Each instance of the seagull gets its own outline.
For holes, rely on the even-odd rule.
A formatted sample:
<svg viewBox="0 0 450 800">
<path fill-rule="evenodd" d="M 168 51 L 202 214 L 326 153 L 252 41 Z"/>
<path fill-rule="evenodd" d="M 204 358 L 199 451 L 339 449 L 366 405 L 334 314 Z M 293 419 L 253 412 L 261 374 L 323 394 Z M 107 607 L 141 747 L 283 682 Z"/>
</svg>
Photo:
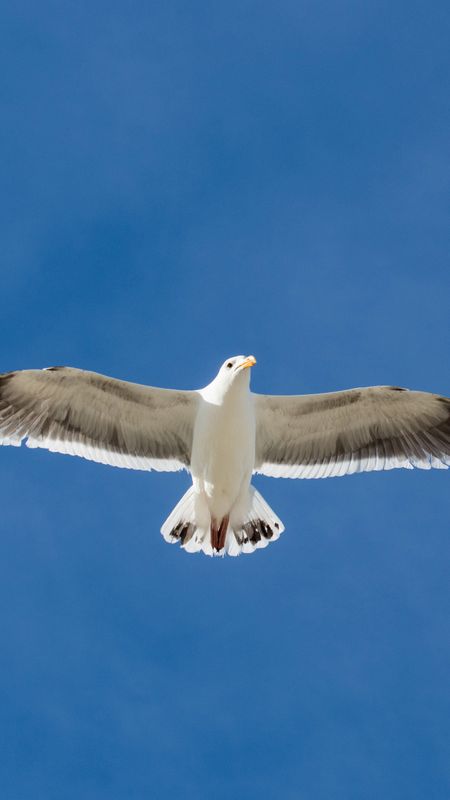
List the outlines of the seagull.
<svg viewBox="0 0 450 800">
<path fill-rule="evenodd" d="M 392 386 L 377 386 L 311 395 L 283 396 L 258 394 L 250 392 L 250 368 L 257 364 L 254 355 L 227 358 L 210 384 L 196 391 L 183 391 L 145 386 L 70 367 L 54 367 L 0 374 L 0 444 L 19 446 L 25 440 L 28 447 L 79 456 L 97 462 L 130 469 L 166 471 L 188 470 L 193 482 L 160 529 L 166 541 L 179 544 L 187 552 L 203 551 L 207 555 L 250 553 L 279 538 L 285 526 L 251 483 L 253 473 L 285 478 L 321 478 L 396 468 L 446 469 L 450 464 L 450 399 L 440 395 Z"/>
</svg>

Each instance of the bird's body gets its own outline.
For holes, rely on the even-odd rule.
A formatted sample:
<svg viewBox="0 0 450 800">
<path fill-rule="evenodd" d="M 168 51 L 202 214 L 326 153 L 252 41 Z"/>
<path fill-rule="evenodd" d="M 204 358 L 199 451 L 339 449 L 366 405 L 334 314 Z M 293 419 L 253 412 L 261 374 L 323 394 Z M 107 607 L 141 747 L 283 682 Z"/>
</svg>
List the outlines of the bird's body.
<svg viewBox="0 0 450 800">
<path fill-rule="evenodd" d="M 320 478 L 395 467 L 446 468 L 450 465 L 450 399 L 437 395 L 386 386 L 370 387 L 317 395 L 277 396 L 253 394 L 249 387 L 250 368 L 256 363 L 254 357 L 235 356 L 224 363 L 213 381 L 203 389 L 192 391 L 168 390 L 134 384 L 73 368 L 56 367 L 45 370 L 27 370 L 0 375 L 0 444 L 19 445 L 25 438 L 28 447 L 40 447 L 130 469 L 173 471 L 186 468 L 192 475 L 192 484 L 160 529 L 166 541 L 179 542 L 186 551 L 236 555 L 264 547 L 284 530 L 283 524 L 250 482 L 255 472 L 275 477 Z"/>
<path fill-rule="evenodd" d="M 198 492 L 203 493 L 212 518 L 219 520 L 231 512 L 234 506 L 243 495 L 247 496 L 255 461 L 255 422 L 252 396 L 248 390 L 248 372 L 244 372 L 240 381 L 235 381 L 225 392 L 221 385 L 214 382 L 200 392 L 200 400 L 195 424 L 191 464 L 191 472 L 194 486 Z"/>
<path fill-rule="evenodd" d="M 251 356 L 246 359 L 238 357 L 236 366 L 233 359 L 227 363 L 233 365 L 229 368 L 225 365 L 214 380 L 198 393 L 198 401 L 193 429 L 193 439 L 190 469 L 192 477 L 192 487 L 182 499 L 161 529 L 167 541 L 181 540 L 186 550 L 202 549 L 205 553 L 226 552 L 236 556 L 242 550 L 251 552 L 257 546 L 265 546 L 272 537 L 278 537 L 283 529 L 282 524 L 250 484 L 255 465 L 256 421 L 253 396 L 249 389 L 249 368 L 256 362 Z M 224 370 L 235 370 L 229 376 Z"/>
</svg>

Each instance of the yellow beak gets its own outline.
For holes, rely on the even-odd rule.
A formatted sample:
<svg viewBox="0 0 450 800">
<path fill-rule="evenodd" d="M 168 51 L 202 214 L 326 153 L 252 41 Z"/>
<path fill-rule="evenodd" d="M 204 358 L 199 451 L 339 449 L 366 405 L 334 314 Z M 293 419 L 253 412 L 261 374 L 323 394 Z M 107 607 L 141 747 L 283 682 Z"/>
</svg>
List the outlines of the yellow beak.
<svg viewBox="0 0 450 800">
<path fill-rule="evenodd" d="M 242 369 L 251 367 L 255 365 L 257 363 L 255 358 L 253 355 L 249 355 L 245 360 L 240 366 Z"/>
</svg>

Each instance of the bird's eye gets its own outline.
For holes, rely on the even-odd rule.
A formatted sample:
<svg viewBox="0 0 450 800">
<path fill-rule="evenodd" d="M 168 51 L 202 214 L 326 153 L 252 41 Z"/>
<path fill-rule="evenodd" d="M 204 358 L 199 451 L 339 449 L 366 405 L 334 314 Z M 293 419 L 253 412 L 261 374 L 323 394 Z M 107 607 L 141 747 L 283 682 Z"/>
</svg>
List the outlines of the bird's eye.
<svg viewBox="0 0 450 800">
<path fill-rule="evenodd" d="M 228 362 L 226 366 L 229 370 L 233 365 L 232 364 L 232 362 Z"/>
</svg>

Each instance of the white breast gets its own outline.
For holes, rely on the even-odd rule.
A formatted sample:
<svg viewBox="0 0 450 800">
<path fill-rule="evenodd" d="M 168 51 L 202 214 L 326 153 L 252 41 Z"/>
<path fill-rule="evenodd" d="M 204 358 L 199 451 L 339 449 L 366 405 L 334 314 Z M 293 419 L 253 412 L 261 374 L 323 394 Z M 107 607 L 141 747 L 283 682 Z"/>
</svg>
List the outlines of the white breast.
<svg viewBox="0 0 450 800">
<path fill-rule="evenodd" d="M 247 492 L 253 470 L 255 457 L 255 420 L 252 396 L 245 385 L 227 393 L 225 397 L 217 398 L 206 395 L 202 397 L 194 430 L 191 470 L 194 485 L 198 491 L 205 495 L 212 516 L 219 519 L 229 513 L 242 492 Z"/>
</svg>

